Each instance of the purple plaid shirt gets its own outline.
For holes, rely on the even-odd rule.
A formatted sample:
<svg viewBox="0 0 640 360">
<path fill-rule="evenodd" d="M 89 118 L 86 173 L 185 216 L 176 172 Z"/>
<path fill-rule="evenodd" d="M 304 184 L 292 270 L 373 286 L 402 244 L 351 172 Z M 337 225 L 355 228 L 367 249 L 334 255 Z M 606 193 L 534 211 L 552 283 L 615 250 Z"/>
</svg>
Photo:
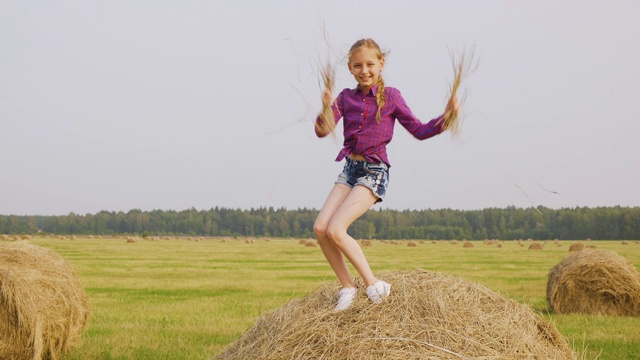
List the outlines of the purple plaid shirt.
<svg viewBox="0 0 640 360">
<path fill-rule="evenodd" d="M 358 87 L 354 89 L 344 89 L 338 96 L 332 105 L 336 123 L 344 116 L 344 145 L 335 161 L 340 161 L 351 154 L 359 154 L 364 156 L 367 161 L 376 163 L 383 162 L 390 166 L 385 145 L 392 141 L 395 119 L 416 138 L 422 140 L 435 136 L 442 132 L 442 115 L 424 124 L 418 119 L 413 114 L 403 98 L 399 90 L 391 87 L 385 87 L 385 104 L 381 112 L 381 118 L 379 124 L 376 120 L 377 107 L 376 98 L 377 84 L 366 94 Z M 318 133 L 318 127 L 316 127 L 316 136 L 322 137 L 327 135 Z M 316 122 L 322 121 L 318 116 Z"/>
</svg>

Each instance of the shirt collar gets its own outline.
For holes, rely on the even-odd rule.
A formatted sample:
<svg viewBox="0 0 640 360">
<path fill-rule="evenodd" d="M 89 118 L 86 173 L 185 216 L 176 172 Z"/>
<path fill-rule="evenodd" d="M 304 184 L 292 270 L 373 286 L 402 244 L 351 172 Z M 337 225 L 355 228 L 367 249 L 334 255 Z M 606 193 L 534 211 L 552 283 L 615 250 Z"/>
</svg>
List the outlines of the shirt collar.
<svg viewBox="0 0 640 360">
<path fill-rule="evenodd" d="M 375 97 L 377 95 L 378 85 L 379 84 L 374 84 L 376 85 L 372 86 L 367 94 L 365 94 L 364 93 L 362 89 L 361 89 L 359 85 L 356 88 L 356 93 L 360 92 L 361 93 L 362 93 L 366 96 L 371 94 L 372 95 Z"/>
</svg>

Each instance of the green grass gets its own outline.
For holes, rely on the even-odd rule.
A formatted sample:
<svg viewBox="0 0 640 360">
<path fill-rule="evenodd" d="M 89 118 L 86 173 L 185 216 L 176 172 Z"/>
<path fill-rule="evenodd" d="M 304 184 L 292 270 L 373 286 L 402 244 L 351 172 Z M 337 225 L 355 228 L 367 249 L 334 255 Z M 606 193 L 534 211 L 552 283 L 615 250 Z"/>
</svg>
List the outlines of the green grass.
<svg viewBox="0 0 640 360">
<path fill-rule="evenodd" d="M 258 317 L 281 306 L 291 299 L 303 297 L 325 283 L 336 281 L 319 248 L 301 246 L 296 240 L 257 240 L 251 245 L 235 239 L 225 244 L 219 240 L 209 239 L 199 242 L 184 240 L 145 241 L 129 243 L 122 239 L 79 239 L 75 241 L 37 238 L 31 243 L 52 249 L 64 257 L 73 266 L 90 298 L 91 310 L 89 325 L 83 334 L 81 344 L 62 359 L 210 359 L 250 328 Z M 567 255 L 571 241 L 564 241 L 560 247 L 548 242 L 543 250 L 535 251 L 519 246 L 517 242 L 504 242 L 502 249 L 476 242 L 474 248 L 462 248 L 461 242 L 454 246 L 442 240 L 436 244 L 426 242 L 415 247 L 377 243 L 363 249 L 375 272 L 422 268 L 452 274 L 486 286 L 497 292 L 530 306 L 544 317 L 552 320 L 573 346 L 588 359 L 631 359 L 640 355 L 640 318 L 572 315 L 549 314 L 546 298 L 546 273 Z M 590 241 L 600 249 L 614 250 L 637 266 L 640 262 L 640 244 L 622 245 L 620 241 Z"/>
</svg>

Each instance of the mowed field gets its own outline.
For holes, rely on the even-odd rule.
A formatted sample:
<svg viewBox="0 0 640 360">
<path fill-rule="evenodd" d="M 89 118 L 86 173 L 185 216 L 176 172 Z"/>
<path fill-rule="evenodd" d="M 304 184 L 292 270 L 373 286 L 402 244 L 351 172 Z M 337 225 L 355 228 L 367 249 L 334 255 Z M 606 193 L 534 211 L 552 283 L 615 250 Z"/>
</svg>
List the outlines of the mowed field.
<svg viewBox="0 0 640 360">
<path fill-rule="evenodd" d="M 217 239 L 190 240 L 182 239 L 143 240 L 129 244 L 125 239 L 92 239 L 79 237 L 75 240 L 51 238 L 34 238 L 30 243 L 54 250 L 68 261 L 77 273 L 90 299 L 91 309 L 89 324 L 82 337 L 82 342 L 63 359 L 211 359 L 252 326 L 258 317 L 281 306 L 290 300 L 306 296 L 323 284 L 337 283 L 319 248 L 302 246 L 297 239 L 254 239 L 253 243 L 245 243 L 245 238 L 231 239 L 227 243 Z M 462 241 L 454 245 L 447 241 L 425 241 L 412 248 L 402 241 L 392 244 L 373 241 L 373 246 L 363 248 L 374 271 L 383 277 L 385 271 L 423 269 L 451 274 L 484 285 L 505 296 L 530 306 L 544 318 L 552 320 L 584 359 L 640 359 L 640 318 L 590 315 L 561 315 L 550 313 L 546 299 L 547 272 L 568 254 L 570 245 L 578 241 L 546 242 L 543 250 L 528 250 L 531 242 L 501 241 L 502 248 L 475 240 L 473 248 L 463 248 Z M 620 241 L 579 241 L 597 248 L 615 251 L 640 269 L 640 244 L 634 240 L 625 245 Z"/>
</svg>

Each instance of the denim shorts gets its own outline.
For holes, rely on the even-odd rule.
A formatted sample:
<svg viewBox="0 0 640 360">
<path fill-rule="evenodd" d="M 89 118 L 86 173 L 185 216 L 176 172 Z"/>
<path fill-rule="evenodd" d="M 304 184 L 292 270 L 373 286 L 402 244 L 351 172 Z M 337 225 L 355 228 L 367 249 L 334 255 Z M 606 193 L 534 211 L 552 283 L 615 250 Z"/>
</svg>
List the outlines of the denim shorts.
<svg viewBox="0 0 640 360">
<path fill-rule="evenodd" d="M 359 185 L 369 188 L 377 198 L 376 203 L 382 202 L 385 195 L 389 180 L 389 167 L 384 163 L 374 163 L 346 158 L 346 162 L 343 171 L 338 177 L 335 183 L 338 184 L 343 184 L 352 187 Z"/>
</svg>

